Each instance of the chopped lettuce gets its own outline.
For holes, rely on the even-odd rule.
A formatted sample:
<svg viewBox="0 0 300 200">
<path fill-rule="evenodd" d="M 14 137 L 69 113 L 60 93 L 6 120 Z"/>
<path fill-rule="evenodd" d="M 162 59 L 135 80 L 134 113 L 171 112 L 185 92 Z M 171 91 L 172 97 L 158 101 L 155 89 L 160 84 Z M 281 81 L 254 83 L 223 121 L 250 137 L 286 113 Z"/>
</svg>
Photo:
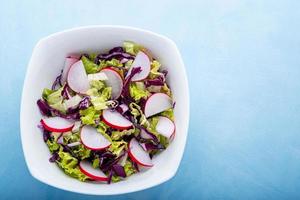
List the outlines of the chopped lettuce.
<svg viewBox="0 0 300 200">
<path fill-rule="evenodd" d="M 97 158 L 93 160 L 92 164 L 93 168 L 95 168 L 99 167 L 100 163 L 100 159 L 98 158 Z"/>
<path fill-rule="evenodd" d="M 121 178 L 119 176 L 113 175 L 111 181 L 114 183 L 121 181 Z"/>
<path fill-rule="evenodd" d="M 59 157 L 60 158 L 56 161 L 58 165 L 67 175 L 69 175 L 81 181 L 85 181 L 89 178 L 81 172 L 78 166 L 78 160 L 70 155 L 69 153 L 65 152 L 62 151 L 62 147 L 58 153 Z"/>
<path fill-rule="evenodd" d="M 56 141 L 53 141 L 47 140 L 46 144 L 47 144 L 49 149 L 51 153 L 55 152 L 59 150 L 60 146 Z"/>
<path fill-rule="evenodd" d="M 134 82 L 136 83 L 131 83 L 129 89 L 130 95 L 135 101 L 139 101 L 141 98 L 145 98 L 149 96 L 150 94 L 146 89 L 144 83 L 142 82 Z"/>
<path fill-rule="evenodd" d="M 130 161 L 127 160 L 124 166 L 124 169 L 127 177 L 135 173 L 136 171 L 133 165 Z"/>
<path fill-rule="evenodd" d="M 125 63 L 124 67 L 126 67 L 124 68 L 128 70 L 131 66 L 133 62 L 133 60 L 129 60 Z"/>
<path fill-rule="evenodd" d="M 88 108 L 84 110 L 80 110 L 80 116 L 81 116 L 80 118 L 83 124 L 86 125 L 95 125 L 95 120 L 99 119 L 100 115 L 100 113 L 96 111 L 94 107 L 92 106 L 88 107 Z"/>
<path fill-rule="evenodd" d="M 149 75 L 150 79 L 156 78 L 158 76 L 162 75 L 161 71 L 160 73 L 159 70 L 161 66 L 161 65 L 157 60 L 153 60 L 151 63 L 151 70 Z"/>
<path fill-rule="evenodd" d="M 43 95 L 44 100 L 46 100 L 50 107 L 51 107 L 60 111 L 64 113 L 66 112 L 66 108 L 64 103 L 63 102 L 63 98 L 62 93 L 63 87 L 60 88 L 56 90 L 52 90 L 45 88 L 43 91 Z"/>
<path fill-rule="evenodd" d="M 172 96 L 171 91 L 166 83 L 165 83 L 163 87 L 162 86 L 161 91 L 171 97 Z"/>
<path fill-rule="evenodd" d="M 128 129 L 130 130 L 116 131 L 112 131 L 111 138 L 113 140 L 120 140 L 123 136 L 127 135 L 131 135 L 131 134 L 135 133 L 135 129 Z"/>
<path fill-rule="evenodd" d="M 108 128 L 108 127 L 104 122 L 100 121 L 97 127 L 97 131 L 103 135 L 108 141 L 112 142 L 112 140 L 108 134 L 106 132 Z"/>
<path fill-rule="evenodd" d="M 101 60 L 99 65 L 101 69 L 105 68 L 106 67 L 112 67 L 110 66 L 117 67 L 122 67 L 123 65 L 119 60 L 112 58 L 114 59 L 108 60 Z"/>
<path fill-rule="evenodd" d="M 112 141 L 112 142 L 109 148 L 108 147 L 109 152 L 110 150 L 114 155 L 119 156 L 120 154 L 123 150 L 124 149 L 127 147 L 127 142 L 126 142 L 122 140 L 120 141 Z"/>
<path fill-rule="evenodd" d="M 103 81 L 99 80 L 92 80 L 90 83 L 90 87 L 96 89 L 98 91 L 103 89 L 104 87 L 105 89 L 105 83 Z"/>
<path fill-rule="evenodd" d="M 173 108 L 170 108 L 170 109 L 163 111 L 160 115 L 167 117 L 173 121 L 174 121 L 174 113 Z"/>
<path fill-rule="evenodd" d="M 143 113 L 140 106 L 138 104 L 134 103 L 130 103 L 129 106 L 131 114 L 133 115 L 136 121 L 137 122 L 143 126 L 148 127 L 149 125 L 149 123 L 146 117 Z M 138 117 L 139 117 L 139 121 L 138 122 Z"/>
<path fill-rule="evenodd" d="M 81 61 L 82 61 L 85 68 L 87 74 L 97 73 L 96 72 L 98 71 L 99 67 L 98 65 L 93 62 L 93 61 L 88 59 L 87 57 L 83 56 L 82 55 Z"/>
<path fill-rule="evenodd" d="M 69 144 L 71 143 L 80 141 L 80 137 L 79 132 L 74 133 L 70 132 L 66 133 L 64 133 L 63 136 L 64 143 Z"/>
<path fill-rule="evenodd" d="M 91 150 L 88 149 L 83 146 L 85 145 L 80 144 L 82 145 L 78 145 L 72 148 L 72 150 L 75 155 L 82 160 L 86 158 L 90 157 Z"/>
<path fill-rule="evenodd" d="M 142 48 L 141 46 L 133 42 L 129 41 L 125 41 L 123 44 L 123 48 L 125 52 L 133 55 L 136 55 Z"/>
</svg>

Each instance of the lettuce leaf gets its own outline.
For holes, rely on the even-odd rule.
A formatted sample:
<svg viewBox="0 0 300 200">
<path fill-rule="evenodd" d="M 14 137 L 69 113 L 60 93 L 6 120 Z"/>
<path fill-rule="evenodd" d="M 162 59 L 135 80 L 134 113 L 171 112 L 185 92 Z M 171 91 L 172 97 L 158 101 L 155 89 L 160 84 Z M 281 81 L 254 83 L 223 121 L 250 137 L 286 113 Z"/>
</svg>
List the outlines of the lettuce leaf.
<svg viewBox="0 0 300 200">
<path fill-rule="evenodd" d="M 82 61 L 85 68 L 87 74 L 97 73 L 96 72 L 98 71 L 99 67 L 99 66 L 92 61 L 87 58 L 88 57 L 82 56 L 81 58 L 81 62 Z"/>
<path fill-rule="evenodd" d="M 157 60 L 153 60 L 151 63 L 151 70 L 149 75 L 150 79 L 153 79 L 157 77 L 158 76 L 162 75 L 161 71 L 160 73 L 159 70 L 161 66 L 161 65 Z"/>
<path fill-rule="evenodd" d="M 166 83 L 165 83 L 163 87 L 162 86 L 161 91 L 171 97 L 172 97 L 172 95 L 171 91 Z"/>
<path fill-rule="evenodd" d="M 47 141 L 46 143 L 51 153 L 55 152 L 59 150 L 60 146 L 56 141 L 52 141 L 48 140 Z"/>
<path fill-rule="evenodd" d="M 80 111 L 80 115 L 81 117 L 80 118 L 83 124 L 86 125 L 95 125 L 95 120 L 99 119 L 100 115 L 100 113 L 96 111 L 94 107 L 92 106 L 88 107 L 88 108 L 84 110 L 80 110 L 79 113 Z"/>
<path fill-rule="evenodd" d="M 127 160 L 124 166 L 124 169 L 127 177 L 135 173 L 136 173 L 136 171 L 133 165 L 130 161 Z"/>
<path fill-rule="evenodd" d="M 133 55 L 136 55 L 142 48 L 141 46 L 133 42 L 129 41 L 125 41 L 123 44 L 123 48 L 125 52 Z"/>
<path fill-rule="evenodd" d="M 172 120 L 173 122 L 174 120 L 174 112 L 173 108 L 171 108 L 169 109 L 164 111 L 159 115 L 164 116 Z"/>
<path fill-rule="evenodd" d="M 131 114 L 133 115 L 136 121 L 137 122 L 143 126 L 148 127 L 149 125 L 149 123 L 146 117 L 143 113 L 140 106 L 138 104 L 134 103 L 130 103 L 129 106 Z M 139 121 L 138 119 L 139 116 Z"/>
<path fill-rule="evenodd" d="M 86 158 L 90 157 L 91 150 L 88 149 L 83 146 L 85 145 L 80 144 L 82 145 L 78 145 L 74 147 L 72 147 L 72 150 L 75 155 L 82 160 Z"/>
<path fill-rule="evenodd" d="M 49 105 L 49 106 L 62 112 L 62 113 L 66 113 L 66 108 L 64 103 L 63 102 L 63 98 L 62 93 L 63 87 L 60 88 L 56 90 L 52 90 L 45 88 L 42 95 L 43 99 L 46 100 Z"/>
<path fill-rule="evenodd" d="M 120 141 L 112 141 L 112 142 L 109 148 L 108 147 L 109 152 L 110 150 L 114 155 L 119 156 L 120 154 L 123 150 L 123 149 L 127 148 L 127 142 L 126 142 L 122 140 Z"/>
<path fill-rule="evenodd" d="M 142 82 L 134 82 L 136 83 L 131 83 L 129 89 L 130 95 L 135 101 L 139 101 L 141 98 L 145 98 L 149 96 L 150 94 L 146 89 L 144 83 Z"/>
<path fill-rule="evenodd" d="M 58 153 L 59 157 L 60 158 L 56 161 L 58 165 L 67 175 L 69 175 L 81 181 L 85 181 L 89 178 L 81 172 L 78 166 L 78 160 L 70 155 L 69 153 L 65 152 L 62 151 L 62 147 Z"/>
<path fill-rule="evenodd" d="M 135 133 L 135 129 L 128 129 L 130 130 L 116 131 L 112 131 L 111 138 L 113 140 L 120 140 L 123 136 L 127 135 L 131 135 L 131 134 Z"/>
<path fill-rule="evenodd" d="M 120 61 L 114 58 L 110 60 L 101 60 L 99 65 L 101 69 L 102 69 L 106 67 L 112 67 L 110 66 L 117 67 L 122 67 L 123 65 Z"/>
<path fill-rule="evenodd" d="M 100 121 L 97 127 L 97 131 L 103 135 L 108 141 L 112 142 L 112 139 L 111 138 L 106 132 L 108 128 L 108 126 L 102 121 Z"/>
<path fill-rule="evenodd" d="M 100 163 L 100 159 L 98 158 L 97 158 L 93 160 L 92 164 L 93 168 L 95 168 L 99 167 Z"/>
</svg>

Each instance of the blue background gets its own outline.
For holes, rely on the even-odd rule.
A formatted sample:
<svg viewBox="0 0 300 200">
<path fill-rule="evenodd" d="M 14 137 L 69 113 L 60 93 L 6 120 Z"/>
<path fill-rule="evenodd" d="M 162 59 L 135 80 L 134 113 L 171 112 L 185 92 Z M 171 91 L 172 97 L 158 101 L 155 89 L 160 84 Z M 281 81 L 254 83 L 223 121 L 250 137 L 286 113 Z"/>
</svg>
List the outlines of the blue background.
<svg viewBox="0 0 300 200">
<path fill-rule="evenodd" d="M 1 199 L 161 199 L 300 199 L 300 83 L 299 79 L 300 73 L 300 1 L 284 0 L 243 0 L 186 0 L 144 1 L 136 0 L 118 1 L 114 0 L 106 1 L 95 0 L 85 1 L 65 0 L 23 1 L 11 0 L 1 2 L 0 33 L 0 67 L 1 71 L 0 88 L 1 95 L 0 102 L 0 151 L 0 187 Z M 41 183 L 31 177 L 25 164 L 20 142 L 19 123 L 20 98 L 26 69 L 33 47 L 40 38 L 55 32 L 74 27 L 95 24 L 113 24 L 134 26 L 154 31 L 169 37 L 177 43 L 185 62 L 189 80 L 191 100 L 191 111 L 189 133 L 186 150 L 177 175 L 171 180 L 159 186 L 143 191 L 120 196 L 106 197 L 85 196 L 56 189 Z"/>
</svg>

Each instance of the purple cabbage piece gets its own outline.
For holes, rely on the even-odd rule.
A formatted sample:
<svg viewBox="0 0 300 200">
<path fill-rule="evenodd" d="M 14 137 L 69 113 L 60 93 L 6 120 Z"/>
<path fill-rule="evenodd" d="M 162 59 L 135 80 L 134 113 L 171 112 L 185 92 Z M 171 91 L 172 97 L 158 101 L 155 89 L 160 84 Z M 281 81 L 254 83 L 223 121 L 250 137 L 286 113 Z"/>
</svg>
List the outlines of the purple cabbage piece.
<svg viewBox="0 0 300 200">
<path fill-rule="evenodd" d="M 161 150 L 165 149 L 163 145 L 159 143 L 158 144 L 154 144 L 150 142 L 151 143 L 145 143 L 145 147 L 147 151 L 156 150 Z"/>
<path fill-rule="evenodd" d="M 49 157 L 49 162 L 56 162 L 59 158 L 59 156 L 57 152 L 55 152 L 55 154 L 54 152 L 50 158 Z"/>
<path fill-rule="evenodd" d="M 130 98 L 129 88 L 130 82 L 134 75 L 140 73 L 142 71 L 141 68 L 142 67 L 135 67 L 133 68 L 132 69 L 130 75 L 126 78 L 124 83 L 121 95 L 123 99 L 123 100 L 128 101 L 133 101 L 131 97 Z M 127 103 L 125 102 L 125 104 L 129 104 Z"/>
<path fill-rule="evenodd" d="M 117 176 L 119 176 L 125 178 L 126 177 L 126 173 L 125 172 L 124 167 L 118 164 L 116 164 L 112 166 L 112 168 Z"/>
<path fill-rule="evenodd" d="M 60 74 L 61 75 L 58 75 L 52 85 L 51 89 L 54 90 L 56 89 L 59 84 L 60 88 L 62 85 L 61 81 L 62 75 L 62 70 Z"/>
<path fill-rule="evenodd" d="M 117 52 L 124 52 L 123 48 L 119 46 L 117 47 L 115 47 L 110 50 L 109 49 L 109 54 L 111 54 Z"/>
<path fill-rule="evenodd" d="M 108 176 L 108 178 L 107 183 L 110 184 L 112 179 L 113 173 L 114 173 L 113 170 L 110 170 Z"/>
<path fill-rule="evenodd" d="M 43 138 L 44 142 L 47 142 L 48 138 L 49 140 L 51 136 L 50 132 L 45 129 L 44 128 L 40 123 L 37 127 L 41 130 L 43 134 Z"/>
<path fill-rule="evenodd" d="M 70 99 L 71 97 L 70 93 L 69 92 L 69 88 L 68 84 L 65 84 L 63 90 L 62 89 L 61 95 L 62 95 L 64 99 Z"/>
<path fill-rule="evenodd" d="M 42 114 L 49 117 L 52 116 L 58 116 L 67 119 L 72 119 L 76 120 L 80 118 L 79 110 L 77 108 L 77 112 L 76 112 L 73 110 L 68 110 L 66 114 L 63 113 L 58 110 L 53 108 L 49 106 L 47 102 L 40 99 L 37 102 L 37 104 Z M 69 112 L 72 111 L 71 113 Z"/>
<path fill-rule="evenodd" d="M 101 54 L 97 55 L 96 60 L 95 58 L 96 64 L 99 64 L 100 62 L 100 60 L 110 60 L 114 58 L 120 60 L 124 59 L 122 58 L 130 59 L 134 59 L 134 56 L 131 55 L 127 53 L 121 52 L 112 52 L 114 53 L 105 54 Z"/>
<path fill-rule="evenodd" d="M 159 143 L 159 141 L 157 137 L 152 133 L 145 128 L 139 125 L 138 124 L 138 128 L 140 128 L 142 132 L 142 129 L 146 135 L 147 134 L 151 139 L 151 140 L 157 144 Z M 143 139 L 147 141 L 149 139 L 148 137 L 146 138 L 142 137 L 141 132 L 138 136 L 141 138 L 136 138 L 140 140 L 141 139 Z"/>
<path fill-rule="evenodd" d="M 87 109 L 90 105 L 90 97 L 88 96 L 84 97 L 80 102 L 78 108 L 81 110 Z"/>
<path fill-rule="evenodd" d="M 165 83 L 165 78 L 162 74 L 161 76 L 159 76 L 153 79 L 149 79 L 145 81 L 145 85 L 146 87 L 153 86 L 163 86 Z"/>
</svg>

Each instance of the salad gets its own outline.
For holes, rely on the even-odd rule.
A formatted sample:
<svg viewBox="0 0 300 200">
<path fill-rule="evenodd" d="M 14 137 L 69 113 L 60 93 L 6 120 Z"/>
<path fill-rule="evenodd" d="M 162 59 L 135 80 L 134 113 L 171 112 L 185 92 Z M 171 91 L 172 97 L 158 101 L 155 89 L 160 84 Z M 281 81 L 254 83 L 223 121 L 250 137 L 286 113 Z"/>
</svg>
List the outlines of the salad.
<svg viewBox="0 0 300 200">
<path fill-rule="evenodd" d="M 135 43 L 126 41 L 122 47 L 114 47 L 106 53 L 94 53 L 70 56 L 66 58 L 63 70 L 55 80 L 51 88 L 45 88 L 42 93 L 42 97 L 36 102 L 43 116 L 38 127 L 43 131 L 43 138 L 52 155 L 48 160 L 56 164 L 66 174 L 81 181 L 117 182 L 138 172 L 142 169 L 149 169 L 154 165 L 151 158 L 166 149 L 175 136 L 175 129 L 173 109 L 175 105 L 172 98 L 172 93 L 166 81 L 167 71 L 161 69 L 161 64 L 150 53 L 147 49 Z"/>
</svg>

